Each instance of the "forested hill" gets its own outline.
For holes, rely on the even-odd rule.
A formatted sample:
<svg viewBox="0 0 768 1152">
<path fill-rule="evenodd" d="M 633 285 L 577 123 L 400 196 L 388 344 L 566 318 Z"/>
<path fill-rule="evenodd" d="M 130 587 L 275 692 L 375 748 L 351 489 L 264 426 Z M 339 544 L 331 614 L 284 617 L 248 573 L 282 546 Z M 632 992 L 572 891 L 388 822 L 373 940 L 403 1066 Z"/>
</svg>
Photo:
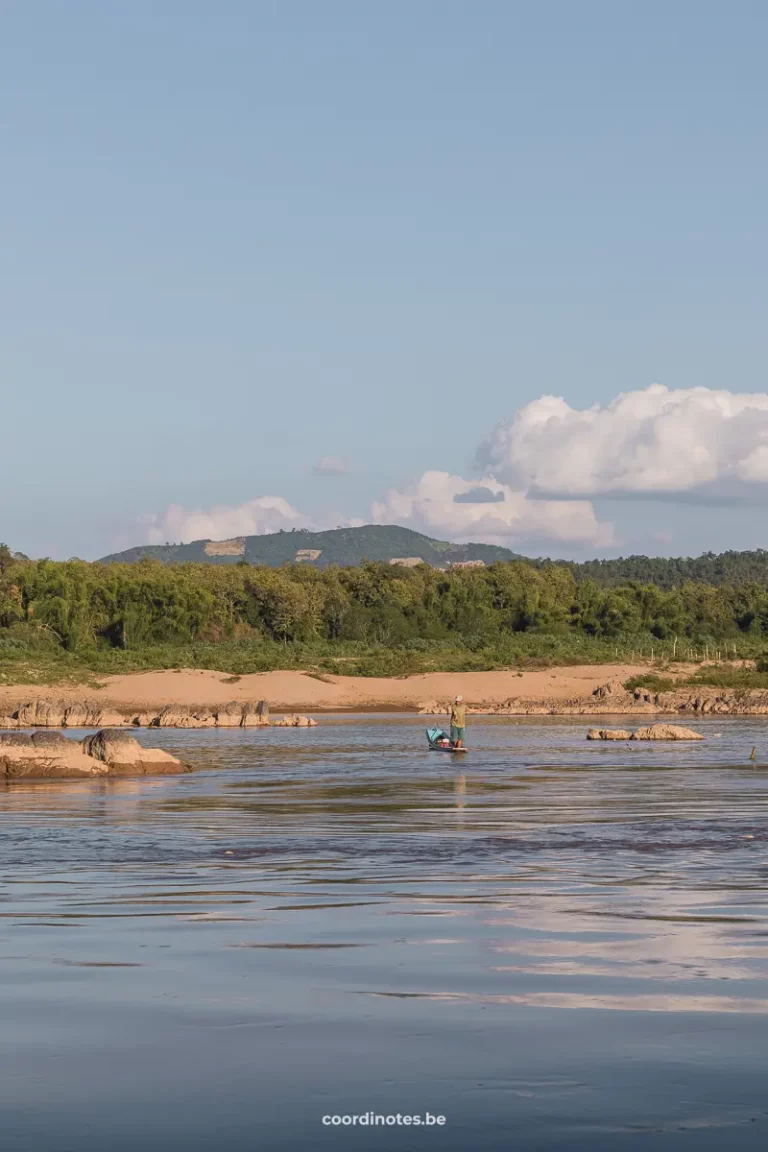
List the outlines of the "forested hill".
<svg viewBox="0 0 768 1152">
<path fill-rule="evenodd" d="M 460 545 L 433 539 L 409 529 L 393 525 L 368 525 L 317 532 L 299 530 L 241 537 L 225 541 L 200 540 L 188 544 L 144 545 L 104 557 L 102 563 L 133 563 L 148 557 L 172 564 L 188 562 L 223 564 L 249 563 L 277 567 L 292 563 L 303 563 L 319 569 L 334 565 L 344 567 L 357 566 L 363 561 L 422 561 L 436 568 L 446 568 L 454 564 L 480 561 L 486 564 L 522 558 L 506 548 L 478 543 Z"/>
<path fill-rule="evenodd" d="M 227 541 L 202 540 L 183 545 L 144 545 L 104 557 L 103 563 L 134 563 L 150 557 L 169 565 L 190 562 L 227 565 L 245 563 L 277 567 L 293 563 L 301 563 L 317 568 L 358 566 L 363 560 L 389 562 L 399 560 L 420 560 L 436 568 L 448 568 L 455 564 L 479 561 L 487 565 L 500 561 L 525 560 L 522 556 L 502 547 L 476 543 L 461 545 L 433 539 L 404 527 L 370 525 L 315 533 L 301 530 L 257 536 L 246 536 Z M 578 583 L 590 578 L 602 587 L 615 587 L 631 582 L 654 585 L 667 591 L 689 580 L 716 586 L 755 582 L 768 588 L 768 551 L 759 549 L 754 551 L 730 551 L 718 554 L 709 552 L 695 558 L 654 558 L 640 555 L 623 558 L 580 562 L 562 561 Z M 544 559 L 528 559 L 537 568 L 552 562 Z"/>
</svg>

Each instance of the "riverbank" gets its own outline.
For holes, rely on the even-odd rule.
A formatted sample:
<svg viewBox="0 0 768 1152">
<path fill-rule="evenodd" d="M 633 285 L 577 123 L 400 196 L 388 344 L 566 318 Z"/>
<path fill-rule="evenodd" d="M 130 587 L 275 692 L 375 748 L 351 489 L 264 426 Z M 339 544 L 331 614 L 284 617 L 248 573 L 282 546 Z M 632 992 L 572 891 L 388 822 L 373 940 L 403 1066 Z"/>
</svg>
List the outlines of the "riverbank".
<svg viewBox="0 0 768 1152">
<path fill-rule="evenodd" d="M 0 686 L 0 713 L 5 713 L 25 701 L 54 697 L 72 704 L 87 700 L 120 712 L 153 712 L 173 703 L 193 709 L 211 709 L 233 702 L 267 700 L 274 711 L 417 711 L 434 700 L 445 701 L 460 693 L 470 705 L 497 707 L 514 697 L 538 702 L 589 699 L 596 688 L 608 681 L 623 682 L 647 671 L 647 665 L 633 664 L 571 666 L 527 671 L 504 671 L 424 674 L 405 677 L 361 677 L 318 674 L 296 671 L 275 671 L 232 677 L 216 671 L 193 669 L 141 673 L 103 677 L 95 687 L 36 685 Z"/>
<path fill-rule="evenodd" d="M 447 701 L 460 692 L 471 711 L 515 715 L 670 713 L 681 711 L 768 711 L 768 693 L 701 687 L 654 693 L 642 688 L 628 693 L 623 684 L 650 671 L 646 663 L 572 666 L 523 671 L 516 670 L 455 673 L 431 673 L 399 678 L 349 677 L 294 671 L 276 671 L 232 677 L 210 670 L 161 671 L 106 677 L 95 686 L 62 685 L 58 686 L 0 685 L 0 714 L 8 716 L 26 702 L 48 699 L 101 711 L 103 725 L 116 722 L 120 713 L 129 723 L 135 715 L 152 716 L 171 706 L 197 711 L 220 711 L 226 706 L 240 707 L 259 700 L 267 701 L 273 712 L 329 712 L 416 711 L 441 714 Z M 691 664 L 665 670 L 665 679 L 673 684 L 691 677 Z"/>
</svg>

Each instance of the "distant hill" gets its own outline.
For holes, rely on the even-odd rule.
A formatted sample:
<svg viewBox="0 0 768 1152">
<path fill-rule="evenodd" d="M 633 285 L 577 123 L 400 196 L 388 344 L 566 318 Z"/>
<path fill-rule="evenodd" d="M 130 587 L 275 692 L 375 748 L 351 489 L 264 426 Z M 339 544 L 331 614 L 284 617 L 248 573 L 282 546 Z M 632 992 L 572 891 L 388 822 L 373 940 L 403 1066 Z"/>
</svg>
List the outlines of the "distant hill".
<svg viewBox="0 0 768 1152">
<path fill-rule="evenodd" d="M 149 556 L 168 564 L 196 562 L 215 564 L 233 564 L 244 562 L 275 567 L 298 562 L 321 568 L 334 564 L 345 567 L 357 565 L 364 559 L 375 561 L 422 561 L 442 570 L 456 564 L 481 563 L 487 565 L 500 561 L 521 560 L 537 567 L 551 563 L 562 564 L 570 570 L 578 583 L 590 578 L 603 587 L 613 587 L 631 582 L 650 584 L 669 590 L 688 580 L 715 585 L 741 585 L 752 581 L 768 588 L 768 550 L 732 551 L 717 554 L 709 552 L 695 558 L 667 558 L 636 556 L 575 562 L 528 558 L 502 547 L 476 543 L 461 545 L 433 539 L 404 527 L 367 525 L 363 527 L 339 529 L 316 533 L 300 530 L 216 542 L 203 540 L 184 545 L 144 545 L 104 557 L 102 563 L 134 563 Z"/>
<path fill-rule="evenodd" d="M 478 543 L 461 545 L 436 540 L 401 526 L 368 526 L 313 532 L 304 530 L 282 531 L 274 534 L 246 536 L 226 541 L 199 540 L 188 544 L 143 545 L 104 557 L 102 563 L 133 563 L 151 557 L 167 564 L 191 562 L 232 565 L 241 562 L 277 567 L 293 563 L 304 563 L 320 568 L 336 565 L 347 567 L 358 565 L 363 560 L 390 562 L 424 562 L 438 568 L 446 568 L 456 564 L 479 563 L 490 564 L 498 561 L 524 558 L 506 548 Z"/>
</svg>

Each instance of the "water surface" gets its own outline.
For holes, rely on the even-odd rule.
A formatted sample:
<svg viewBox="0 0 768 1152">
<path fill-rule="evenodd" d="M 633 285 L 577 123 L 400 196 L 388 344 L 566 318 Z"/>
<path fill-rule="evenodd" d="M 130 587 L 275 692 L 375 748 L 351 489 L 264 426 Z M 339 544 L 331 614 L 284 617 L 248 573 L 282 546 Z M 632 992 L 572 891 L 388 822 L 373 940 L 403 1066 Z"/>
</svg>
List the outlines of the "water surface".
<svg viewBox="0 0 768 1152">
<path fill-rule="evenodd" d="M 504 1149 L 763 1149 L 768 1141 L 768 855 L 768 725 L 762 718 L 702 720 L 703 745 L 586 744 L 584 718 L 473 721 L 468 756 L 428 753 L 420 719 L 376 717 L 326 718 L 313 730 L 158 732 L 139 736 L 179 754 L 198 768 L 191 777 L 16 785 L 0 790 L 0 1111 L 3 1149 L 67 1152 L 179 1149 Z M 350 1130 L 323 1127 L 324 1114 L 445 1114 L 445 1127 Z"/>
</svg>

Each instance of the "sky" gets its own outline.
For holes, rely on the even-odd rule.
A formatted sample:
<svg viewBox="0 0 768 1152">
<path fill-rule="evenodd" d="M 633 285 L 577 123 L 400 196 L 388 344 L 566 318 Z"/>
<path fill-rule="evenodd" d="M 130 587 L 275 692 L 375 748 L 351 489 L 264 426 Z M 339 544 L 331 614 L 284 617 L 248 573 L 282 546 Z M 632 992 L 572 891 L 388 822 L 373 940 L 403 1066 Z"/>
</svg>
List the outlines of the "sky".
<svg viewBox="0 0 768 1152">
<path fill-rule="evenodd" d="M 0 539 L 32 556 L 93 558 L 130 545 L 374 521 L 401 523 L 441 538 L 486 540 L 536 555 L 684 554 L 763 546 L 768 491 L 767 156 L 765 145 L 768 5 L 726 0 L 500 0 L 129 0 L 3 0 L 0 4 Z"/>
</svg>

